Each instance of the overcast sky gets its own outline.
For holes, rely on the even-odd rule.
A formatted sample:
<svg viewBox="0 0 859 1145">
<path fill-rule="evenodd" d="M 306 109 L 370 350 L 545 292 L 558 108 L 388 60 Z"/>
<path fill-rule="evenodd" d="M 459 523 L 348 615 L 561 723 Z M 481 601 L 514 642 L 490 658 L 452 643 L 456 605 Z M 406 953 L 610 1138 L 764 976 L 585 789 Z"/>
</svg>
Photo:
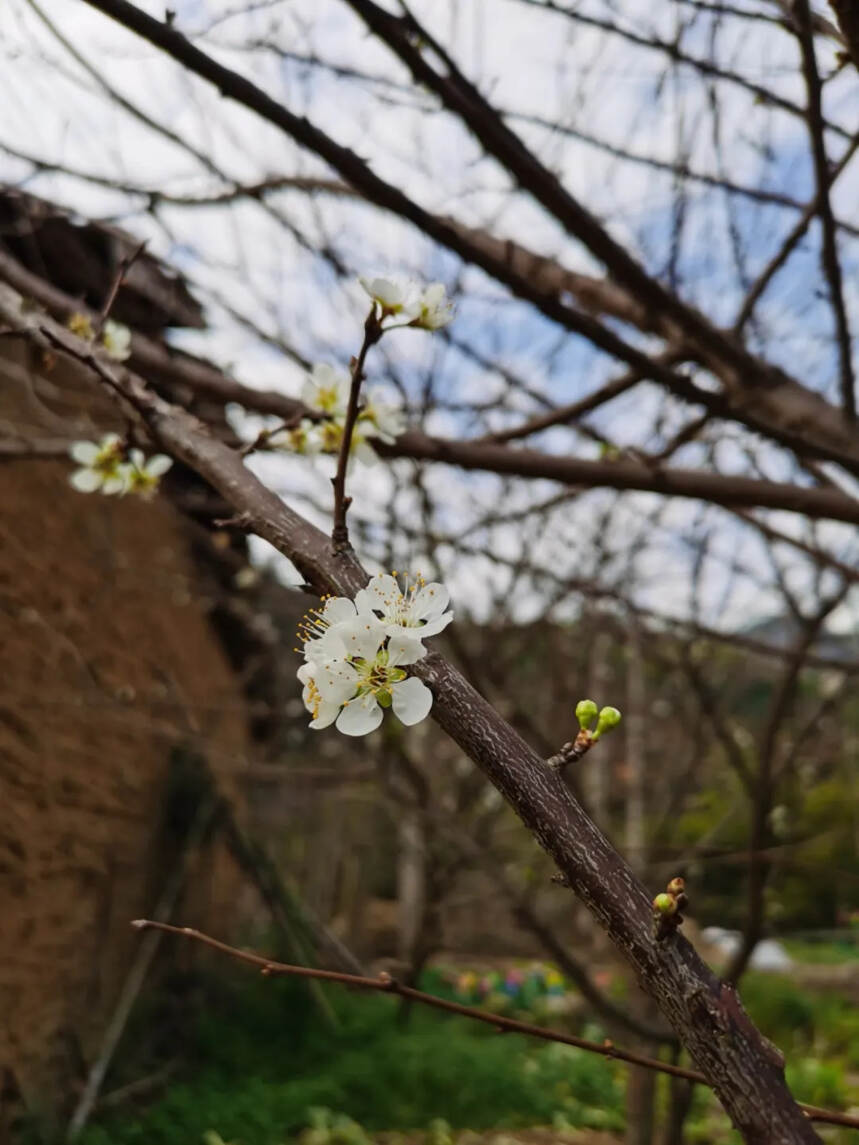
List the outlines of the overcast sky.
<svg viewBox="0 0 859 1145">
<path fill-rule="evenodd" d="M 268 200 L 205 208 L 163 207 L 153 219 L 144 199 L 68 173 L 38 172 L 14 151 L 86 176 L 189 197 L 277 175 L 331 175 L 324 164 L 78 0 L 4 0 L 0 24 L 0 177 L 93 216 L 115 218 L 187 275 L 207 309 L 209 330 L 176 335 L 177 341 L 222 363 L 248 384 L 298 393 L 302 371 L 243 325 L 228 307 L 310 359 L 344 364 L 357 348 L 366 301 L 353 276 L 377 271 L 446 283 L 460 297 L 452 336 L 526 380 L 529 391 L 511 397 L 500 375 L 436 337 L 407 330 L 383 343 L 369 375 L 408 402 L 413 422 L 442 435 L 481 433 L 536 411 L 540 394 L 556 402 L 578 398 L 621 371 L 610 362 L 388 216 L 341 197 L 282 192 Z M 668 164 L 679 158 L 696 171 L 807 200 L 814 187 L 803 119 L 767 106 L 738 84 L 718 84 L 718 116 L 713 116 L 713 85 L 689 68 L 667 69 L 665 55 L 520 0 L 424 0 L 411 6 L 563 181 L 652 269 L 675 280 L 681 293 L 718 323 L 732 322 L 746 289 L 795 221 L 796 214 L 692 183 L 679 198 L 672 175 L 593 146 L 594 138 Z M 599 273 L 593 262 L 479 147 L 363 28 L 341 0 L 290 0 L 245 4 L 231 0 L 177 0 L 176 25 L 206 49 L 369 160 L 376 171 L 432 210 L 513 238 L 576 269 Z M 619 556 L 602 571 L 609 581 L 622 575 L 629 536 L 642 534 L 637 599 L 673 616 L 689 609 L 695 536 L 712 535 L 711 554 L 697 569 L 706 619 L 719 625 L 746 622 L 775 608 L 770 569 L 757 537 L 721 511 L 627 493 L 604 538 Z M 640 35 L 680 40 L 684 50 L 803 103 L 794 38 L 769 22 L 714 21 L 691 6 L 635 0 L 585 0 L 577 10 Z M 403 535 L 386 554 L 389 522 L 419 520 L 409 462 L 355 472 L 356 512 L 370 527 L 364 555 L 437 568 L 452 585 L 460 607 L 485 615 L 491 585 L 502 592 L 510 583 L 508 570 L 476 555 L 465 561 L 442 543 L 429 554 Z M 821 298 L 815 233 L 769 291 L 752 334 L 756 347 L 828 395 L 836 393 L 830 315 Z M 564 576 L 594 573 L 594 538 L 615 495 L 598 489 L 559 507 L 539 535 L 507 523 L 474 531 L 474 549 L 510 556 L 527 544 L 532 562 Z M 435 466 L 426 474 L 435 534 L 458 536 L 502 502 L 507 513 L 558 494 L 551 483 L 517 484 Z M 591 419 L 592 427 L 618 443 L 657 447 L 686 417 L 653 388 L 638 388 Z M 321 525 L 330 495 L 328 462 L 267 457 L 255 462 L 260 473 Z M 827 85 L 826 110 L 847 131 L 859 115 L 859 79 L 850 68 Z M 750 434 L 726 428 L 714 459 L 724 471 L 747 469 Z M 859 176 L 849 167 L 834 191 L 835 213 L 858 224 Z M 564 430 L 539 439 L 543 448 L 596 456 L 599 447 Z M 512 597 L 514 615 L 541 612 L 545 585 L 525 580 Z M 857 322 L 856 240 L 844 239 L 848 306 Z M 755 447 L 766 476 L 792 478 L 784 455 Z M 504 395 L 505 407 L 470 417 L 460 407 Z M 343 279 L 311 249 L 328 244 L 348 273 Z M 820 530 L 840 551 L 852 541 L 846 528 L 830 525 Z M 823 40 L 818 55 L 824 75 L 834 69 L 835 45 Z M 709 464 L 701 446 L 677 454 L 677 464 Z M 773 2 L 746 0 L 745 9 L 773 15 Z M 837 160 L 847 143 L 833 131 L 830 154 Z M 779 527 L 796 531 L 798 521 L 780 513 Z M 660 520 L 647 524 L 644 515 L 662 504 Z M 161 17 L 163 3 L 138 5 Z M 854 622 L 849 607 L 838 618 L 843 627 Z M 107 88 L 133 105 L 121 109 Z"/>
</svg>

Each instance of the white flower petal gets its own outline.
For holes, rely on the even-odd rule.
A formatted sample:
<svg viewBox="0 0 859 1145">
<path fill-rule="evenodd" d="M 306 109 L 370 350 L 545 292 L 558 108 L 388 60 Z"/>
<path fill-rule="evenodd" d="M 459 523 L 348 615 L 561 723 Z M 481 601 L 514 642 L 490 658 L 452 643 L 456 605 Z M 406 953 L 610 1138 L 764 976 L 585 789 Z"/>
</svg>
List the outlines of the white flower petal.
<svg viewBox="0 0 859 1145">
<path fill-rule="evenodd" d="M 162 454 L 155 454 L 149 460 L 146 465 L 146 471 L 152 477 L 158 478 L 165 474 L 172 466 L 173 462 L 169 456 Z"/>
<path fill-rule="evenodd" d="M 422 638 L 435 635 L 443 631 L 454 618 L 454 613 L 450 611 L 437 618 L 428 621 L 415 631 Z"/>
<path fill-rule="evenodd" d="M 382 304 L 385 308 L 394 310 L 402 307 L 404 300 L 404 290 L 401 285 L 390 280 L 380 277 L 369 279 L 361 277 L 359 281 L 363 288 L 370 297 Z"/>
<path fill-rule="evenodd" d="M 411 615 L 416 619 L 429 620 L 441 615 L 449 602 L 450 597 L 447 588 L 438 582 L 431 582 L 423 587 L 416 595 L 412 604 Z"/>
<path fill-rule="evenodd" d="M 331 725 L 337 718 L 341 709 L 341 705 L 335 703 L 319 702 L 317 709 L 317 716 L 310 722 L 309 727 L 314 730 L 321 730 Z"/>
<path fill-rule="evenodd" d="M 134 467 L 140 470 L 144 470 L 146 461 L 144 452 L 141 449 L 135 448 L 130 450 L 128 455 L 131 463 Z"/>
<path fill-rule="evenodd" d="M 344 644 L 348 656 L 366 660 L 374 660 L 387 634 L 385 625 L 370 613 L 365 613 L 356 617 L 354 622 L 338 626 L 337 634 Z"/>
<path fill-rule="evenodd" d="M 303 404 L 309 407 L 314 407 L 318 394 L 318 389 L 312 379 L 308 378 L 303 383 L 300 392 L 300 397 Z"/>
<path fill-rule="evenodd" d="M 378 464 L 379 458 L 375 451 L 369 443 L 361 437 L 353 436 L 351 444 L 351 454 L 364 465 L 371 466 Z"/>
<path fill-rule="evenodd" d="M 345 706 L 337 719 L 336 724 L 337 729 L 346 735 L 355 736 L 365 735 L 374 730 L 382 723 L 383 713 L 375 698 L 370 694 L 353 701 Z"/>
<path fill-rule="evenodd" d="M 74 472 L 69 478 L 70 484 L 78 491 L 84 493 L 89 493 L 97 491 L 101 487 L 102 481 L 102 475 L 96 471 L 91 469 L 83 468 Z"/>
<path fill-rule="evenodd" d="M 356 618 L 357 610 L 355 603 L 347 597 L 334 597 L 327 600 L 322 611 L 323 620 L 331 625 L 347 621 L 352 621 Z"/>
<path fill-rule="evenodd" d="M 420 680 L 413 678 L 391 685 L 392 704 L 394 712 L 403 724 L 411 726 L 423 720 L 428 714 L 432 706 L 433 698 L 430 689 Z"/>
<path fill-rule="evenodd" d="M 312 662 L 313 671 L 312 678 L 313 684 L 324 702 L 334 703 L 339 705 L 344 703 L 355 695 L 358 685 L 358 677 L 354 668 L 344 661 L 327 661 L 323 663 Z"/>
<path fill-rule="evenodd" d="M 92 442 L 88 441 L 77 441 L 72 444 L 69 450 L 70 457 L 83 466 L 90 466 L 96 459 L 100 451 L 99 446 Z"/>
<path fill-rule="evenodd" d="M 415 663 L 427 654 L 427 650 L 415 636 L 411 635 L 412 629 L 408 635 L 401 629 L 391 634 L 388 647 L 389 655 L 389 665 L 393 667 Z M 390 632 L 390 626 L 386 629 Z"/>
<path fill-rule="evenodd" d="M 340 627 L 329 629 L 329 630 L 317 639 L 309 640 L 304 643 L 303 650 L 306 660 L 313 663 L 317 663 L 346 660 L 347 651 L 342 639 L 339 634 Z"/>
<path fill-rule="evenodd" d="M 103 493 L 107 495 L 121 495 L 127 492 L 129 484 L 129 467 L 124 465 L 120 465 L 115 473 L 109 475 L 104 478 L 101 488 Z"/>
<path fill-rule="evenodd" d="M 381 610 L 391 608 L 401 600 L 401 591 L 395 578 L 389 574 L 376 574 L 361 593 L 368 593 L 375 600 L 371 607 Z"/>
</svg>

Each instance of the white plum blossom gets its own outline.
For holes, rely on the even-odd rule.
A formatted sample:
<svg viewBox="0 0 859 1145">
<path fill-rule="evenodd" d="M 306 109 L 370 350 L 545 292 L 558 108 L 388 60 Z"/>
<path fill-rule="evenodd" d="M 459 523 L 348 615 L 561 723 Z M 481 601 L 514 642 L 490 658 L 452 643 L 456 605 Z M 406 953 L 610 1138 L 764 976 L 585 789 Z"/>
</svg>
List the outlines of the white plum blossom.
<svg viewBox="0 0 859 1145">
<path fill-rule="evenodd" d="M 104 494 L 123 496 L 130 492 L 148 500 L 157 489 L 161 478 L 172 465 L 172 460 L 164 454 L 155 454 L 147 460 L 142 450 L 132 449 L 126 458 L 126 448 L 121 438 L 114 432 L 103 436 L 99 443 L 84 441 L 74 442 L 70 448 L 70 456 L 81 466 L 69 478 L 70 484 L 79 491 L 87 493 L 100 491 Z"/>
<path fill-rule="evenodd" d="M 366 437 L 376 437 L 390 445 L 405 431 L 406 423 L 401 409 L 385 401 L 382 391 L 374 387 L 367 394 L 357 422 Z"/>
<path fill-rule="evenodd" d="M 420 641 L 401 637 L 388 639 L 384 626 L 373 617 L 359 614 L 354 621 L 345 622 L 336 629 L 336 638 L 345 645 L 349 658 L 310 659 L 298 669 L 298 675 L 303 685 L 303 701 L 313 717 L 310 727 L 317 730 L 333 724 L 344 734 L 355 736 L 366 735 L 382 723 L 384 708 L 391 707 L 401 722 L 409 726 L 424 720 L 431 707 L 432 694 L 425 684 L 414 678 L 408 678 L 402 667 L 416 662 L 427 653 Z"/>
<path fill-rule="evenodd" d="M 375 465 L 379 458 L 369 443 L 371 437 L 378 436 L 372 432 L 373 427 L 367 424 L 361 424 L 356 420 L 350 441 L 350 454 L 349 463 L 350 469 L 354 458 L 366 465 Z M 343 421 L 338 419 L 322 421 L 318 424 L 316 437 L 318 444 L 318 452 L 330 455 L 339 455 L 344 431 Z"/>
<path fill-rule="evenodd" d="M 445 611 L 449 602 L 449 591 L 437 581 L 428 583 L 419 574 L 411 585 L 406 577 L 405 591 L 401 590 L 395 575 L 379 574 L 372 578 L 365 589 L 360 590 L 356 595 L 355 602 L 359 612 L 379 613 L 389 636 L 403 635 L 416 640 L 440 633 L 453 619 L 453 612 Z"/>
<path fill-rule="evenodd" d="M 69 452 L 71 457 L 80 466 L 69 478 L 70 484 L 80 492 L 89 493 L 99 491 L 108 495 L 122 494 L 125 489 L 125 482 L 122 439 L 116 433 L 110 433 L 103 436 L 98 443 L 87 441 L 77 441 L 71 444 Z"/>
<path fill-rule="evenodd" d="M 129 456 L 129 462 L 121 467 L 125 485 L 123 492 L 136 494 L 145 499 L 151 498 L 157 490 L 162 476 L 170 469 L 173 463 L 171 458 L 164 454 L 156 454 L 147 459 L 140 449 L 131 449 Z"/>
<path fill-rule="evenodd" d="M 314 455 L 320 453 L 323 444 L 319 432 L 318 423 L 308 418 L 302 418 L 298 425 L 289 427 L 282 427 L 268 435 L 267 440 L 270 447 L 287 451 L 302 455 Z"/>
<path fill-rule="evenodd" d="M 325 363 L 313 365 L 311 374 L 306 380 L 301 391 L 301 398 L 305 405 L 328 415 L 333 418 L 344 418 L 346 414 L 351 384 L 348 376 L 343 372 Z"/>
<path fill-rule="evenodd" d="M 408 290 L 400 284 L 381 277 L 369 279 L 361 276 L 359 281 L 364 290 L 381 308 L 381 317 L 403 313 L 408 307 Z"/>
<path fill-rule="evenodd" d="M 429 285 L 425 288 L 417 300 L 409 309 L 409 313 L 413 315 L 410 325 L 432 331 L 442 328 L 451 322 L 453 318 L 453 309 L 452 304 L 446 297 L 446 290 L 444 284 L 436 282 Z"/>
<path fill-rule="evenodd" d="M 118 361 L 123 361 L 129 358 L 131 354 L 131 331 L 127 326 L 109 319 L 105 322 L 101 337 L 102 345 L 110 357 Z"/>
<path fill-rule="evenodd" d="M 345 597 L 325 597 L 321 607 L 309 611 L 299 626 L 298 635 L 304 660 L 297 674 L 303 686 L 303 701 L 312 718 L 310 727 L 316 730 L 335 724 L 342 733 L 355 736 L 371 733 L 382 722 L 384 709 L 390 707 L 402 723 L 411 726 L 428 716 L 432 703 L 432 693 L 420 680 L 408 676 L 404 669 L 427 655 L 421 638 L 443 630 L 454 614 L 444 611 L 450 596 L 442 584 L 426 584 L 421 578 L 403 594 L 394 576 L 385 575 L 372 578 L 366 589 L 357 593 L 354 601 Z"/>
</svg>

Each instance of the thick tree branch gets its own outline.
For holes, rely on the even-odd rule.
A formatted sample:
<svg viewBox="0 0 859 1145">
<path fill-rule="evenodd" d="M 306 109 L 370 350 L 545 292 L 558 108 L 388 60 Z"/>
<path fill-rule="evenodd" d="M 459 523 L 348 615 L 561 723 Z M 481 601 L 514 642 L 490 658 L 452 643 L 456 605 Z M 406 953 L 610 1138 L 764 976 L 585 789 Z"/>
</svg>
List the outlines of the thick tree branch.
<svg viewBox="0 0 859 1145">
<path fill-rule="evenodd" d="M 639 490 L 695 498 L 737 509 L 759 505 L 802 513 L 813 518 L 826 517 L 859 525 L 859 502 L 839 491 L 783 484 L 739 476 L 729 476 L 703 471 L 667 468 L 633 460 L 591 460 L 490 443 L 440 439 L 409 430 L 392 445 L 378 444 L 377 451 L 383 456 L 399 456 L 448 463 L 462 468 L 558 481 L 565 484 Z"/>
</svg>

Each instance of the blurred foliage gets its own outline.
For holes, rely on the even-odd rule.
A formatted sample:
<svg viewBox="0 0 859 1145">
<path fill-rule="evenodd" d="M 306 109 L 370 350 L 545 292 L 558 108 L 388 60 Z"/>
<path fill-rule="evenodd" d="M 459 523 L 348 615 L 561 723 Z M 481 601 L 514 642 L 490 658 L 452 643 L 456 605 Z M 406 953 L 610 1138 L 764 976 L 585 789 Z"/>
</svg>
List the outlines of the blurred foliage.
<svg viewBox="0 0 859 1145">
<path fill-rule="evenodd" d="M 113 1110 L 86 1128 L 80 1145 L 280 1145 L 295 1139 L 302 1145 L 369 1145 L 370 1136 L 384 1130 L 424 1131 L 423 1145 L 452 1145 L 461 1129 L 517 1129 L 545 1124 L 559 1131 L 585 1127 L 613 1131 L 623 1130 L 625 1067 L 564 1045 L 536 1043 L 414 1007 L 405 1026 L 397 999 L 328 990 L 339 1020 L 337 1030 L 325 1029 L 299 982 L 215 979 L 198 986 L 198 1002 L 186 1032 L 186 1061 L 176 1081 L 151 1105 Z M 742 998 L 752 1017 L 787 1056 L 787 1078 L 799 1100 L 844 1109 L 858 1098 L 848 1073 L 859 1068 L 859 1013 L 835 992 L 809 991 L 788 977 L 755 972 L 743 979 Z M 713 1094 L 697 1088 L 687 1137 L 690 1142 L 727 1142 L 733 1139 Z M 579 1032 L 598 1041 L 603 1032 L 591 1024 Z M 661 1104 L 667 1099 L 667 1082 L 660 1082 Z"/>
<path fill-rule="evenodd" d="M 202 1141 L 204 1133 L 214 1128 L 224 1141 L 241 1141 L 242 1145 L 275 1145 L 304 1131 L 307 1145 L 360 1145 L 348 1118 L 368 1131 L 393 1128 L 439 1130 L 440 1118 L 453 1128 L 544 1125 L 561 1116 L 568 1124 L 618 1128 L 622 1126 L 622 1071 L 616 1064 L 566 1046 L 537 1044 L 424 1011 L 414 1010 L 404 1028 L 396 999 L 358 997 L 335 991 L 329 993 L 340 1023 L 334 1032 L 315 1022 L 305 995 L 294 982 L 245 983 L 240 989 L 217 988 L 218 997 L 200 1012 L 189 1035 L 189 1059 L 185 1075 L 148 1108 L 134 1116 L 118 1111 L 86 1129 L 80 1145 L 175 1145 Z M 318 1110 L 338 1110 L 336 1123 Z M 324 1143 L 317 1135 L 324 1129 L 330 1135 Z"/>
</svg>

